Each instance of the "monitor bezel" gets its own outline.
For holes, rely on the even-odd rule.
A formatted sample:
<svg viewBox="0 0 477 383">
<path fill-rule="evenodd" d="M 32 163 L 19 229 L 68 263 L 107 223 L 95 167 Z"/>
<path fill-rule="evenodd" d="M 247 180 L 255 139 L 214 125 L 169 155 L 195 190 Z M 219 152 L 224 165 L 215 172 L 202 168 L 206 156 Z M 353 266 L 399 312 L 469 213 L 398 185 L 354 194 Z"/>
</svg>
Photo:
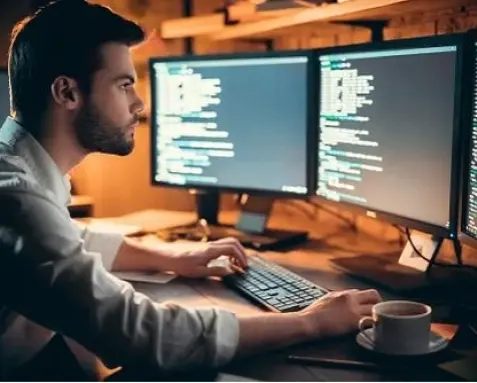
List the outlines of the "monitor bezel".
<svg viewBox="0 0 477 383">
<path fill-rule="evenodd" d="M 473 30 L 468 32 L 468 42 L 467 46 L 468 51 L 466 57 L 469 57 L 466 61 L 467 65 L 466 72 L 472 80 L 466 88 L 466 110 L 464 114 L 464 127 L 468 128 L 463 130 L 463 138 L 461 176 L 461 189 L 460 224 L 460 229 L 459 238 L 464 244 L 477 249 L 477 235 L 470 233 L 467 229 L 467 218 L 465 212 L 468 210 L 470 193 L 469 190 L 469 184 L 470 178 L 469 174 L 470 160 L 472 148 L 472 143 L 471 139 L 474 110 L 474 105 L 477 101 L 477 94 L 474 89 L 477 83 L 477 31 Z"/>
<path fill-rule="evenodd" d="M 434 236 L 442 238 L 457 238 L 459 230 L 459 191 L 461 154 L 462 108 L 463 91 L 465 52 L 465 33 L 457 33 L 455 34 L 384 41 L 376 43 L 369 43 L 321 49 L 316 52 L 315 65 L 318 84 L 321 84 L 320 57 L 324 55 L 348 53 L 354 53 L 362 51 L 377 51 L 390 49 L 423 48 L 453 45 L 458 46 L 456 61 L 454 108 L 451 177 L 450 185 L 451 189 L 449 205 L 449 227 L 442 226 L 384 211 L 367 208 L 362 205 L 346 201 L 335 201 L 317 194 L 318 186 L 318 165 L 316 161 L 313 181 L 314 185 L 313 193 L 314 197 L 336 206 L 346 207 L 359 214 L 363 214 L 370 218 L 376 219 L 428 233 Z M 320 129 L 320 104 L 318 104 L 316 132 L 317 141 L 315 147 L 316 157 L 318 160 Z M 318 89 L 318 101 L 320 98 L 320 89 Z"/>
<path fill-rule="evenodd" d="M 316 83 L 314 65 L 315 55 L 314 50 L 309 49 L 307 50 L 302 50 L 255 52 L 224 54 L 192 55 L 154 57 L 149 60 L 149 72 L 151 109 L 150 130 L 150 180 L 152 186 L 205 191 L 237 193 L 253 195 L 260 195 L 283 198 L 290 198 L 299 199 L 306 198 L 313 194 L 314 190 L 312 179 L 312 171 L 315 162 L 315 158 L 314 142 L 316 142 L 315 131 L 316 110 L 309 105 L 316 105 L 316 90 L 314 84 Z M 307 93 L 306 146 L 306 152 L 305 177 L 307 192 L 302 194 L 292 192 L 267 189 L 244 188 L 218 185 L 209 185 L 190 183 L 184 185 L 172 184 L 167 182 L 155 180 L 156 163 L 155 165 L 156 149 L 155 122 L 157 118 L 155 107 L 156 101 L 156 85 L 152 75 L 153 71 L 153 64 L 160 62 L 167 62 L 196 61 L 228 59 L 243 59 L 289 57 L 297 57 L 304 56 L 308 57 L 307 70 Z"/>
</svg>

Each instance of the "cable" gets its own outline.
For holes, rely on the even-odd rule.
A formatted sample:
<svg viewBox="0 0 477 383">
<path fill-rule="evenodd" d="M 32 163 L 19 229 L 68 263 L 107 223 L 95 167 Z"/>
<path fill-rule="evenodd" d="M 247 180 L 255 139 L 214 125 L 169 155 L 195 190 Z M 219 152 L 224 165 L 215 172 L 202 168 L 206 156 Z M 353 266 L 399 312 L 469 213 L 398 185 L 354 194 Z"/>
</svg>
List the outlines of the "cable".
<svg viewBox="0 0 477 383">
<path fill-rule="evenodd" d="M 439 262 L 433 259 L 431 260 L 425 257 L 417 248 L 412 239 L 409 228 L 405 228 L 407 239 L 416 255 L 427 262 L 431 267 L 434 266 L 452 268 L 459 268 L 462 266 L 458 265 L 452 264 L 447 264 Z"/>
<path fill-rule="evenodd" d="M 393 227 L 398 230 L 401 234 L 406 235 L 406 230 L 404 229 L 400 226 L 396 224 L 392 224 Z"/>
<path fill-rule="evenodd" d="M 408 241 L 416 255 L 418 256 L 427 262 L 431 267 L 434 266 L 446 268 L 459 269 L 469 269 L 475 271 L 477 271 L 477 267 L 469 265 L 465 265 L 461 263 L 455 264 L 448 264 L 439 262 L 435 260 L 431 260 L 425 257 L 417 248 L 412 240 L 409 228 L 406 228 L 405 230 Z"/>
<path fill-rule="evenodd" d="M 468 329 L 476 336 L 477 336 L 477 332 L 476 328 L 472 325 L 467 324 Z"/>
</svg>

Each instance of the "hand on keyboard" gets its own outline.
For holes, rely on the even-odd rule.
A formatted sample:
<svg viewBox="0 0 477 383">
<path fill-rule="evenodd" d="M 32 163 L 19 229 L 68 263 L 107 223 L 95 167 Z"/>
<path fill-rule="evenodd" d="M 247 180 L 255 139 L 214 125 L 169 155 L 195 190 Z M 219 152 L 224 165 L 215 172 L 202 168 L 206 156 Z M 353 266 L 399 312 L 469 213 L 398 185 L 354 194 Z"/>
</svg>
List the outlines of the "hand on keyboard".
<svg viewBox="0 0 477 383">
<path fill-rule="evenodd" d="M 371 316 L 372 306 L 381 301 L 379 293 L 375 290 L 347 290 L 329 293 L 302 311 L 307 315 L 310 328 L 310 334 L 321 337 L 324 333 L 327 336 L 339 336 L 357 330 L 360 319 L 365 316 Z"/>
<path fill-rule="evenodd" d="M 209 265 L 210 262 L 222 256 L 228 257 L 232 263 L 238 265 L 242 268 L 247 268 L 248 264 L 247 256 L 243 247 L 235 238 L 226 238 L 204 244 L 197 243 L 195 250 L 188 249 L 184 251 L 180 251 L 178 255 L 174 258 L 172 271 L 181 276 L 197 278 L 211 276 L 223 276 L 231 273 L 230 268 L 225 265 Z"/>
<path fill-rule="evenodd" d="M 343 331 L 342 327 L 352 323 L 356 326 L 358 322 L 352 322 L 358 314 L 367 313 L 371 310 L 372 304 L 376 303 L 380 298 L 376 291 L 358 292 L 354 290 L 331 293 L 326 289 L 313 283 L 283 267 L 254 254 L 249 256 L 249 266 L 246 273 L 237 273 L 223 278 L 225 284 L 244 295 L 249 299 L 273 311 L 283 312 L 304 311 L 314 313 L 319 306 L 318 311 L 326 313 L 330 312 L 334 313 L 329 318 L 325 315 L 324 325 L 328 324 L 326 320 L 331 318 L 330 333 L 339 333 Z M 335 316 L 342 317 L 344 321 L 337 321 Z M 338 311 L 343 310 L 343 315 Z M 331 327 L 334 323 L 335 328 Z"/>
</svg>

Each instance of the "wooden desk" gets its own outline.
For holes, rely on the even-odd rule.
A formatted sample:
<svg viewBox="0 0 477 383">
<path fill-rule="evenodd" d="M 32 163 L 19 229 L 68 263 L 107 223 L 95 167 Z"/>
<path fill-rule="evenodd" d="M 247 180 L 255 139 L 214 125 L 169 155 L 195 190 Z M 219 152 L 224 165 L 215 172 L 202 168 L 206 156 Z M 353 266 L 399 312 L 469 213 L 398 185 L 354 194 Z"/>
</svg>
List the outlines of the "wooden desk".
<svg viewBox="0 0 477 383">
<path fill-rule="evenodd" d="M 264 256 L 284 266 L 314 282 L 330 289 L 369 288 L 366 284 L 343 274 L 330 266 L 329 258 L 339 255 L 351 255 L 359 251 L 373 253 L 382 253 L 398 247 L 399 243 L 379 241 L 369 235 L 360 232 L 354 233 L 343 229 L 339 224 L 331 225 L 310 226 L 308 221 L 308 227 L 314 239 L 299 249 L 286 252 L 265 252 Z M 319 380 L 348 381 L 373 381 L 393 379 L 394 377 L 383 373 L 354 370 L 327 369 L 318 367 L 290 364 L 285 359 L 291 350 L 281 350 L 262 354 L 248 359 L 235 361 L 224 368 L 225 372 L 254 379 L 268 381 L 315 381 Z M 243 315 L 263 312 L 262 310 L 234 292 L 228 289 L 218 280 L 199 280 L 177 279 L 165 285 L 135 283 L 136 288 L 158 302 L 171 301 L 190 307 L 199 307 L 215 305 Z M 433 328 L 449 338 L 453 336 L 456 327 L 438 325 Z M 279 225 L 283 220 L 279 219 L 272 221 L 272 226 Z M 383 294 L 385 299 L 397 298 L 389 294 Z M 316 342 L 312 347 L 319 347 L 325 343 Z M 327 342 L 325 347 L 334 347 L 333 343 Z M 433 375 L 428 379 L 436 379 Z"/>
<path fill-rule="evenodd" d="M 286 357 L 291 350 L 281 350 L 271 352 L 234 362 L 223 370 L 224 372 L 259 380 L 270 381 L 315 381 L 319 380 L 348 381 L 379 381 L 384 378 L 388 379 L 393 378 L 379 373 L 354 370 L 329 369 L 291 364 L 286 361 Z M 142 283 L 135 284 L 136 288 L 158 302 L 173 301 L 189 307 L 201 307 L 214 305 L 228 309 L 240 315 L 255 314 L 262 312 L 262 310 L 234 292 L 224 287 L 220 281 L 214 280 L 197 280 L 177 279 L 165 285 L 154 285 Z M 361 288 L 366 286 L 353 281 L 348 281 L 339 274 L 326 268 L 326 256 L 317 254 L 302 252 L 284 254 L 266 253 L 266 257 L 274 260 L 307 277 L 314 282 L 336 288 Z M 454 327 L 436 326 L 433 328 L 449 337 L 453 335 Z M 326 348 L 334 347 L 332 343 L 327 342 Z M 316 342 L 313 347 L 319 347 L 320 342 Z M 319 264 L 325 266 L 313 270 Z"/>
</svg>

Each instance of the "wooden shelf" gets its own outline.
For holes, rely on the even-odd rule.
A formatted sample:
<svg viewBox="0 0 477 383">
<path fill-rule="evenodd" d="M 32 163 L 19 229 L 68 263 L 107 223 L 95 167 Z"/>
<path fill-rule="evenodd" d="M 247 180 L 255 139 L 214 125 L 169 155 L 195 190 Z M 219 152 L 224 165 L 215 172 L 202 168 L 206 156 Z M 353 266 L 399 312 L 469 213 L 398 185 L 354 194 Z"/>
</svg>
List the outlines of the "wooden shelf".
<svg viewBox="0 0 477 383">
<path fill-rule="evenodd" d="M 210 39 L 217 41 L 229 40 L 245 38 L 251 39 L 256 38 L 273 37 L 288 28 L 301 26 L 312 23 L 319 23 L 323 25 L 339 21 L 380 20 L 388 20 L 406 13 L 412 13 L 422 11 L 427 12 L 447 8 L 451 5 L 456 5 L 456 1 L 449 5 L 449 0 L 348 0 L 347 2 L 334 4 L 327 4 L 312 8 L 298 9 L 286 15 L 252 22 L 246 22 L 231 26 L 227 26 L 208 35 Z M 459 5 L 475 4 L 475 0 L 460 0 Z"/>
<path fill-rule="evenodd" d="M 319 6 L 263 11 L 254 10 L 249 7 L 232 9 L 238 5 L 233 5 L 219 13 L 167 20 L 161 24 L 161 38 L 168 39 L 203 36 L 215 41 L 220 41 L 238 39 L 259 40 L 270 39 L 296 32 L 297 28 L 312 26 L 324 34 L 345 32 L 343 28 L 350 27 L 336 22 L 357 21 L 386 21 L 403 15 L 419 12 L 431 12 L 452 7 L 471 5 L 476 5 L 476 0 L 416 0 L 350 0 L 340 3 L 326 4 Z"/>
<path fill-rule="evenodd" d="M 223 31 L 226 27 L 226 18 L 225 13 L 215 13 L 215 14 L 196 16 L 184 18 L 172 19 L 164 21 L 161 25 L 161 38 L 166 39 L 181 38 L 212 34 L 213 33 Z M 296 9 L 279 10 L 245 13 L 241 14 L 237 12 L 231 15 L 235 18 L 231 21 L 245 23 L 254 22 L 281 17 L 289 16 L 296 13 Z"/>
</svg>

